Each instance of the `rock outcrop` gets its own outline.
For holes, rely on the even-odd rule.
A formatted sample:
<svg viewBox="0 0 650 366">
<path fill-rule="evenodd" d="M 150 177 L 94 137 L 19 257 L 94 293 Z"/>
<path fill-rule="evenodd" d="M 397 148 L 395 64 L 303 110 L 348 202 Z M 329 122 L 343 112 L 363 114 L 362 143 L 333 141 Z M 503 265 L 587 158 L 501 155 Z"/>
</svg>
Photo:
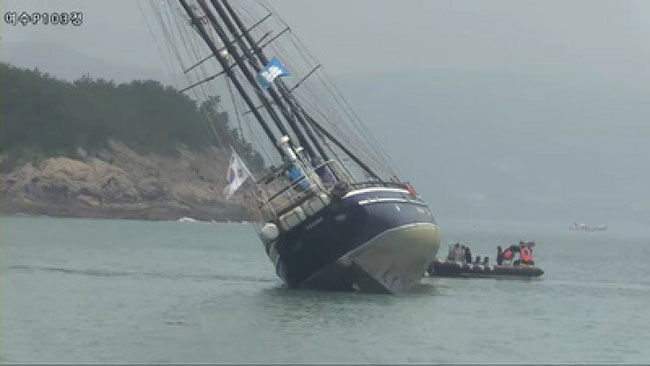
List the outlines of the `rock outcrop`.
<svg viewBox="0 0 650 366">
<path fill-rule="evenodd" d="M 12 213 L 41 214 L 55 216 L 61 216 L 169 220 L 187 216 L 202 220 L 233 221 L 251 220 L 254 216 L 254 200 L 243 191 L 226 202 L 222 192 L 226 182 L 224 178 L 231 152 L 226 149 L 210 148 L 199 151 L 193 151 L 184 147 L 179 148 L 177 156 L 168 156 L 149 154 L 140 154 L 118 142 L 110 141 L 107 148 L 90 154 L 79 148 L 77 158 L 55 157 L 46 159 L 36 164 L 28 163 L 0 176 L 2 187 L 2 211 Z"/>
</svg>

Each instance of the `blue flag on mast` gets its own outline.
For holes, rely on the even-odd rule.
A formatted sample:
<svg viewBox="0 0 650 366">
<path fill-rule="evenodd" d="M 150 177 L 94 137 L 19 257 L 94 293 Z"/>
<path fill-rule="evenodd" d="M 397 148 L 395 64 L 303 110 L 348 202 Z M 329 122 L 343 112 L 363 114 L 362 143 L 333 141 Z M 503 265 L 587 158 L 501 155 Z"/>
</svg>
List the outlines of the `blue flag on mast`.
<svg viewBox="0 0 650 366">
<path fill-rule="evenodd" d="M 272 84 L 277 77 L 290 76 L 291 74 L 277 58 L 273 57 L 269 62 L 264 69 L 257 74 L 257 79 L 259 83 L 264 89 L 268 89 Z"/>
</svg>

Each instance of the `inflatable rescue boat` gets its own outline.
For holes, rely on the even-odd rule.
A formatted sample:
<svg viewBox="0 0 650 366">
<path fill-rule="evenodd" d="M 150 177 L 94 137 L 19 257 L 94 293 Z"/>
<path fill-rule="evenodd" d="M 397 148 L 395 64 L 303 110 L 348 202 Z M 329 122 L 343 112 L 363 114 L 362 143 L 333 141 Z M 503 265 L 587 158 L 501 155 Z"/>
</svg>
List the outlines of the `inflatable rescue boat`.
<svg viewBox="0 0 650 366">
<path fill-rule="evenodd" d="M 436 259 L 429 267 L 428 272 L 430 276 L 435 277 L 526 277 L 540 277 L 544 272 L 542 269 L 533 265 L 521 264 L 516 265 L 510 264 L 495 265 L 474 263 L 474 264 L 456 261 Z"/>
</svg>

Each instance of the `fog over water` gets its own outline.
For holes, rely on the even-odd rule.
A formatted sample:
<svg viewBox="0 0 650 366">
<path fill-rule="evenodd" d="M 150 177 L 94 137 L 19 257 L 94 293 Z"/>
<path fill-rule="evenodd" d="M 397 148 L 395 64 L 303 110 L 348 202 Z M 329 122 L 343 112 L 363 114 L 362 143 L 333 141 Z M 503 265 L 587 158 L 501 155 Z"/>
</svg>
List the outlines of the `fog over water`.
<svg viewBox="0 0 650 366">
<path fill-rule="evenodd" d="M 269 1 L 324 64 L 362 118 L 372 128 L 401 171 L 432 206 L 439 219 L 550 220 L 612 225 L 623 221 L 650 224 L 649 170 L 648 166 L 650 127 L 650 2 L 640 1 L 387 1 L 381 0 L 331 1 L 273 0 Z M 3 1 L 2 11 L 84 11 L 84 24 L 80 27 L 2 26 L 2 59 L 20 66 L 35 67 L 68 80 L 86 74 L 123 81 L 135 78 L 154 78 L 169 84 L 169 74 L 137 2 L 129 1 Z"/>
</svg>

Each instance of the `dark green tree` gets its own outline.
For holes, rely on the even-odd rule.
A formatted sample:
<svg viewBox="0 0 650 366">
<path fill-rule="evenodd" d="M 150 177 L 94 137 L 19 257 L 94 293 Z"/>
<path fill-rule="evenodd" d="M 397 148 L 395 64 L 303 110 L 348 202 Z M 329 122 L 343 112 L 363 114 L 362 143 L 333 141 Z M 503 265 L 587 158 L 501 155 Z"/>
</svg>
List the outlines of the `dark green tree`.
<svg viewBox="0 0 650 366">
<path fill-rule="evenodd" d="M 154 152 L 174 155 L 181 144 L 191 149 L 200 149 L 212 145 L 220 147 L 231 145 L 237 148 L 251 164 L 253 169 L 263 169 L 263 158 L 229 124 L 228 114 L 220 109 L 218 96 L 197 105 L 195 101 L 171 87 L 166 87 L 156 81 L 140 80 L 119 84 L 104 79 L 95 79 L 85 76 L 71 83 L 56 79 L 37 70 L 22 69 L 3 63 L 1 67 L 2 117 L 0 151 L 11 161 L 53 156 L 73 156 L 79 146 L 90 152 L 106 146 L 108 139 L 121 141 L 140 153 Z"/>
</svg>

